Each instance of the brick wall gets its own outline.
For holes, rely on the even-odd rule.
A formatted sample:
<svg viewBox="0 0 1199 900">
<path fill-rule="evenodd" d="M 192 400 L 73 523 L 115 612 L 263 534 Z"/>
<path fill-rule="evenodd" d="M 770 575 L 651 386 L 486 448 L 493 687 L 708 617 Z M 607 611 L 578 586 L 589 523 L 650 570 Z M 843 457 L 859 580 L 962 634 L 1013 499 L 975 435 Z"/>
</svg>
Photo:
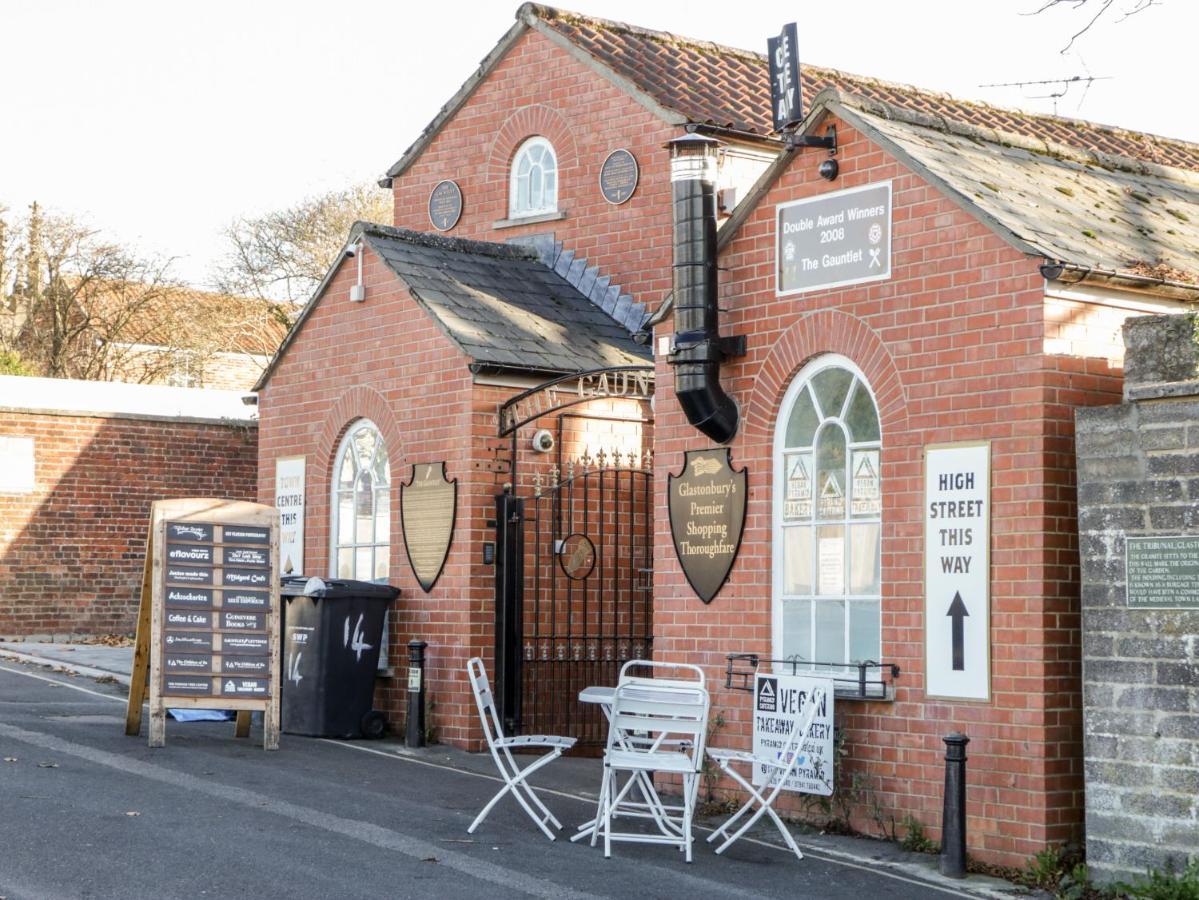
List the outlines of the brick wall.
<svg viewBox="0 0 1199 900">
<path fill-rule="evenodd" d="M 457 181 L 463 193 L 463 215 L 452 236 L 503 242 L 521 235 L 551 233 L 580 259 L 584 258 L 639 302 L 655 305 L 671 290 L 670 187 L 667 155 L 661 147 L 678 133 L 622 91 L 534 31 L 526 32 L 478 88 L 470 100 L 433 140 L 416 162 L 394 183 L 395 225 L 430 232 L 427 205 L 430 191 L 443 178 Z M 554 144 L 559 166 L 559 208 L 566 215 L 560 220 L 496 229 L 494 223 L 507 219 L 509 164 L 524 139 L 541 134 Z M 632 151 L 640 166 L 640 183 L 632 198 L 618 207 L 605 202 L 598 187 L 599 170 L 607 154 L 618 147 Z"/>
<path fill-rule="evenodd" d="M 0 436 L 32 437 L 35 451 L 35 489 L 30 493 L 0 493 L 0 636 L 75 635 L 133 632 L 136 622 L 151 501 L 171 497 L 206 496 L 248 500 L 254 498 L 257 439 L 255 427 L 139 418 L 39 414 L 0 410 Z"/>
<path fill-rule="evenodd" d="M 378 426 L 386 443 L 391 471 L 389 581 L 402 590 L 392 615 L 389 643 L 393 659 L 402 659 L 407 641 L 426 640 L 427 723 L 439 740 L 477 749 L 482 735 L 465 671 L 466 659 L 479 654 L 491 668 L 495 641 L 494 565 L 483 562 L 483 543 L 495 541 L 495 497 L 510 480 L 511 441 L 496 437 L 498 405 L 528 385 L 515 383 L 510 386 L 475 383 L 466 359 L 368 247 L 363 256 L 366 302 L 351 303 L 348 289 L 357 279 L 356 264 L 341 266 L 260 396 L 259 499 L 273 502 L 276 458 L 301 455 L 306 458 L 305 573 L 323 575 L 329 572 L 331 470 L 340 439 L 355 420 L 366 417 Z M 412 464 L 445 461 L 447 477 L 458 482 L 457 513 L 451 546 L 442 575 L 430 593 L 424 592 L 410 570 L 404 550 L 400 517 L 400 484 L 411 478 Z M 590 444 L 641 446 L 641 430 L 627 423 L 572 421 L 562 435 L 562 459 L 568 459 Z M 536 427 L 555 427 L 548 416 L 523 428 L 518 445 L 521 492 L 533 494 L 533 472 L 540 471 L 547 486 L 555 454 L 534 454 L 528 441 Z M 390 676 L 377 681 L 375 702 L 399 728 L 406 704 L 406 681 Z M 626 401 L 600 401 L 571 408 L 575 414 L 629 415 Z"/>
<path fill-rule="evenodd" d="M 884 659 L 901 665 L 894 703 L 841 701 L 837 719 L 847 728 L 848 770 L 856 773 L 886 816 L 914 815 L 938 838 L 944 773 L 942 736 L 958 728 L 970 734 L 969 849 L 979 859 L 1018 865 L 1043 847 L 1081 838 L 1082 793 L 1078 602 L 1070 411 L 1073 405 L 1111 401 L 1120 375 L 1104 361 L 1091 367 L 1045 356 L 1044 286 L 1036 263 L 1012 250 L 983 225 L 842 121 L 837 123 L 841 177 L 832 187 L 817 176 L 818 154 L 800 155 L 721 255 L 722 333 L 748 336 L 748 355 L 722 367 L 722 379 L 741 409 L 744 424 L 732 444 L 734 465 L 749 468 L 750 496 L 742 551 L 727 586 L 706 609 L 688 588 L 670 547 L 664 475 L 680 470 L 683 450 L 702 446 L 704 440 L 683 418 L 673 397 L 670 369 L 660 360 L 656 432 L 658 511 L 655 626 L 657 654 L 704 663 L 716 678 L 728 652 L 770 653 L 772 610 L 771 480 L 774 425 L 786 387 L 805 362 L 822 352 L 840 353 L 860 367 L 875 392 L 883 427 L 882 647 Z M 923 448 L 930 443 L 990 440 L 992 453 L 991 586 L 992 698 L 988 703 L 934 700 L 924 695 Z M 781 298 L 774 295 L 774 207 L 778 202 L 893 179 L 893 277 L 885 282 Z M 749 739 L 748 699 L 717 692 L 713 702 L 729 722 L 728 739 Z M 875 830 L 867 809 L 861 808 L 857 824 Z"/>
<path fill-rule="evenodd" d="M 1128 369 L 1124 404 L 1078 411 L 1079 526 L 1082 554 L 1083 685 L 1085 740 L 1087 858 L 1090 871 L 1104 882 L 1174 862 L 1181 869 L 1199 846 L 1199 609 L 1130 609 L 1126 595 L 1125 536 L 1199 535 L 1199 354 L 1190 316 L 1136 318 L 1125 325 Z"/>
</svg>

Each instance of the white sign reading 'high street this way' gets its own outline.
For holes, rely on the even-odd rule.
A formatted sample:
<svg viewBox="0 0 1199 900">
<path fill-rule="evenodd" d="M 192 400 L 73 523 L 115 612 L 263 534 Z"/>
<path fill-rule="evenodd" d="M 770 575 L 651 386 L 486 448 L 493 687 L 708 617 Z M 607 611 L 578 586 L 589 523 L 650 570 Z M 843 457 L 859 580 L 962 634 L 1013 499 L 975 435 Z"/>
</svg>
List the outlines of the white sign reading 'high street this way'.
<svg viewBox="0 0 1199 900">
<path fill-rule="evenodd" d="M 925 459 L 926 695 L 939 697 L 986 700 L 990 695 L 989 535 L 990 513 L 990 445 L 986 443 L 928 446 Z"/>
</svg>

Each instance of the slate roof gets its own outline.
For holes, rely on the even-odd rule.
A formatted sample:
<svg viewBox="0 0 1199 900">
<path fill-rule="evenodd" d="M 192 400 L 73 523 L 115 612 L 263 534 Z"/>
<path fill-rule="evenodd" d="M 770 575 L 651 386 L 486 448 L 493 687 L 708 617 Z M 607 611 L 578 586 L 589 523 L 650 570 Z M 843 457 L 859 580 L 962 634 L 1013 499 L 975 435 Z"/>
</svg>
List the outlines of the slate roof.
<svg viewBox="0 0 1199 900">
<path fill-rule="evenodd" d="M 947 124 L 942 119 L 887 104 L 827 91 L 820 102 L 867 132 L 997 230 L 1021 251 L 1101 272 L 1140 276 L 1199 285 L 1199 173 L 1081 151 L 1069 147 L 997 135 L 978 128 Z"/>
<path fill-rule="evenodd" d="M 649 349 L 633 342 L 628 331 L 595 305 L 563 277 L 540 262 L 534 250 L 518 246 L 460 239 L 373 224 L 357 223 L 350 239 L 361 236 L 467 357 L 480 366 L 548 373 L 566 373 L 605 366 L 646 364 L 650 359 Z"/>
</svg>

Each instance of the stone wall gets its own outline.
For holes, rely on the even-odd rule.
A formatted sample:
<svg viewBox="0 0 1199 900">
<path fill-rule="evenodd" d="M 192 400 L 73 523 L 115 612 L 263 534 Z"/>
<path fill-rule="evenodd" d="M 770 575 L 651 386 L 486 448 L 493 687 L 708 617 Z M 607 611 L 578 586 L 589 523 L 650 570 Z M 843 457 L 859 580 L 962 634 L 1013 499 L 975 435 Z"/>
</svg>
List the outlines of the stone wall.
<svg viewBox="0 0 1199 900">
<path fill-rule="evenodd" d="M 1087 857 L 1093 875 L 1104 881 L 1172 863 L 1179 867 L 1199 851 L 1199 609 L 1131 609 L 1127 603 L 1125 549 L 1127 536 L 1199 535 L 1199 352 L 1194 339 L 1194 322 L 1190 316 L 1146 316 L 1125 323 L 1126 373 L 1123 404 L 1076 411 L 1083 616 L 1083 676 Z"/>
</svg>

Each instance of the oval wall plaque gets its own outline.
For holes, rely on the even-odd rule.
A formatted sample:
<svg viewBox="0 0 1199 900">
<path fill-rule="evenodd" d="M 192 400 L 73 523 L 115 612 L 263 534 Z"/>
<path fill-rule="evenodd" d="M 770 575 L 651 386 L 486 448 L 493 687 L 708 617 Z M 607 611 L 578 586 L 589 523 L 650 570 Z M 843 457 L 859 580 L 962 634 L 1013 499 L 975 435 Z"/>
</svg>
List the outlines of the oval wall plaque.
<svg viewBox="0 0 1199 900">
<path fill-rule="evenodd" d="M 632 153 L 624 149 L 616 149 L 609 154 L 602 165 L 599 178 L 600 189 L 605 199 L 611 204 L 618 205 L 627 201 L 635 191 L 639 180 L 639 166 Z"/>
<path fill-rule="evenodd" d="M 683 571 L 689 583 L 703 602 L 709 603 L 725 583 L 739 551 L 745 518 L 747 495 L 747 470 L 734 471 L 731 466 L 731 451 L 727 448 L 686 451 L 683 471 L 678 475 L 670 474 L 668 480 L 668 508 L 673 543 Z"/>
<path fill-rule="evenodd" d="M 445 476 L 445 462 L 414 464 L 412 480 L 406 484 L 401 484 L 401 522 L 406 552 L 410 566 L 422 589 L 429 594 L 441 574 L 450 548 L 455 519 L 456 507 L 457 481 L 448 481 Z"/>
<path fill-rule="evenodd" d="M 586 535 L 577 532 L 569 535 L 563 540 L 559 554 L 559 562 L 565 574 L 573 580 L 583 580 L 594 570 L 596 555 L 594 544 Z"/>
<path fill-rule="evenodd" d="M 458 185 L 453 180 L 443 180 L 434 187 L 430 194 L 428 208 L 428 213 L 431 224 L 440 231 L 448 231 L 455 227 L 461 216 L 463 205 L 462 193 Z"/>
</svg>

